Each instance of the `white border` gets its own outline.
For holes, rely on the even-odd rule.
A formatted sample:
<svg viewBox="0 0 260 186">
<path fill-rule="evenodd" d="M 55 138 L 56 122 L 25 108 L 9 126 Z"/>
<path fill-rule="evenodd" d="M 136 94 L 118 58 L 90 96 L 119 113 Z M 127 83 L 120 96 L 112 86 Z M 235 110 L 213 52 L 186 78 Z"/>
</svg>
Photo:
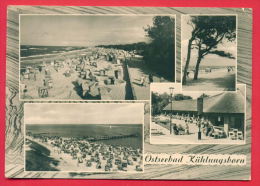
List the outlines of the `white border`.
<svg viewBox="0 0 260 186">
<path fill-rule="evenodd" d="M 183 31 L 182 26 L 182 20 L 184 16 L 236 16 L 236 67 L 235 84 L 234 91 L 222 90 L 224 91 L 219 90 L 222 92 L 237 92 L 237 74 L 238 58 L 238 26 L 238 14 L 181 14 L 181 43 L 182 41 L 182 35 Z M 192 90 L 187 90 L 189 89 L 183 90 L 182 78 L 183 74 L 183 69 L 182 71 L 183 65 L 182 65 L 183 63 L 182 44 L 180 50 L 181 56 L 181 81 L 180 81 L 182 88 L 183 91 L 194 91 Z M 211 92 L 215 92 L 217 91 L 211 90 L 205 90 L 201 91 L 197 90 L 200 92 L 206 92 L 204 91 Z"/>
<path fill-rule="evenodd" d="M 23 146 L 24 162 L 24 172 L 30 173 L 31 172 L 46 173 L 50 172 L 54 173 L 67 172 L 71 172 L 90 173 L 98 173 L 103 174 L 101 173 L 112 174 L 110 175 L 117 173 L 123 174 L 127 174 L 129 173 L 131 174 L 144 173 L 144 164 L 145 166 L 144 159 L 144 154 L 145 156 L 144 149 L 144 142 L 145 138 L 144 133 L 144 118 L 145 110 L 144 112 L 145 107 L 145 103 L 141 103 L 137 102 L 139 103 L 25 103 L 24 106 L 25 109 L 25 104 L 77 104 L 75 105 L 82 104 L 94 105 L 99 104 L 138 104 L 142 104 L 142 124 L 141 122 L 142 128 L 142 167 L 142 171 L 72 171 L 64 171 L 60 170 L 54 171 L 27 171 L 26 168 L 26 152 L 25 147 L 26 129 L 26 125 L 28 125 L 24 122 L 24 136 L 23 138 L 24 142 Z M 26 113 L 24 108 L 24 119 L 25 121 L 25 113 Z M 124 124 L 127 125 L 133 125 L 131 124 Z M 90 124 L 85 124 L 88 125 Z"/>
<path fill-rule="evenodd" d="M 175 21 L 174 28 L 175 34 L 174 43 L 172 43 L 176 46 L 174 46 L 175 50 L 174 49 L 175 55 L 174 59 L 175 61 L 175 66 L 173 70 L 175 71 L 175 80 L 168 83 L 175 83 L 177 82 L 176 78 L 177 74 L 176 49 L 177 48 L 176 43 L 176 25 L 177 23 L 176 18 L 176 14 L 136 14 L 130 13 L 132 14 L 19 14 L 19 42 L 18 40 L 19 46 L 19 101 L 41 101 L 45 102 L 52 101 L 75 101 L 92 102 L 96 102 L 109 101 L 113 102 L 118 101 L 124 101 L 128 102 L 137 101 L 149 101 L 150 99 L 150 97 L 149 97 L 145 100 L 138 99 L 128 100 L 121 99 L 117 100 L 89 100 L 81 99 L 77 100 L 69 99 L 48 99 L 50 100 L 44 99 L 21 99 L 20 90 L 20 59 L 21 61 L 20 52 L 20 38 L 21 34 L 20 30 L 21 16 L 165 16 L 174 17 Z M 149 92 L 148 95 L 150 95 Z M 150 89 L 150 84 L 149 87 Z"/>
<path fill-rule="evenodd" d="M 247 112 L 246 114 L 247 101 L 246 103 L 247 91 L 246 92 L 247 85 L 245 84 L 241 84 L 240 83 L 236 84 L 236 86 L 237 88 L 237 85 L 244 86 L 244 91 L 245 89 L 244 96 L 244 137 L 243 141 L 240 142 L 242 143 L 206 143 L 208 142 L 202 143 L 197 142 L 191 143 L 154 143 L 154 140 L 152 140 L 151 128 L 152 120 L 152 95 L 151 97 L 153 91 L 150 88 L 150 98 L 151 96 L 150 102 L 150 118 L 149 133 L 150 137 L 149 140 L 150 144 L 155 145 L 245 145 L 246 143 L 246 124 L 247 126 L 246 120 Z M 212 93 L 212 92 L 219 93 L 228 92 L 237 94 L 236 93 L 238 92 L 232 91 L 210 91 Z M 188 91 L 179 90 L 181 91 L 177 91 L 177 93 L 181 93 L 190 92 L 192 91 Z M 210 92 L 208 91 L 193 91 L 194 92 L 201 93 L 205 93 Z M 166 84 L 181 84 L 179 83 L 163 83 Z M 154 84 L 158 84 L 160 83 L 156 83 Z"/>
</svg>

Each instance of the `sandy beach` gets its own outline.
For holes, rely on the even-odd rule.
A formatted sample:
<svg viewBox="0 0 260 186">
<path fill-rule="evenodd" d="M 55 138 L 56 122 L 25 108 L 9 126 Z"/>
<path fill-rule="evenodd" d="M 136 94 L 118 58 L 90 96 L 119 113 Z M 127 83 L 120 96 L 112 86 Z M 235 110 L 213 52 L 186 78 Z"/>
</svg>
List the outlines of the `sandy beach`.
<svg viewBox="0 0 260 186">
<path fill-rule="evenodd" d="M 44 154 L 49 160 L 49 165 L 44 168 L 46 169 L 41 171 L 64 171 L 87 172 L 115 172 L 119 171 L 124 172 L 143 172 L 142 154 L 140 149 L 133 149 L 129 147 L 117 147 L 100 143 L 93 142 L 89 142 L 85 140 L 73 138 L 49 137 L 39 136 L 35 137 L 31 136 L 26 136 L 26 161 L 28 161 L 28 156 L 31 151 L 39 151 L 36 153 Z M 29 166 L 26 171 L 36 171 L 37 167 L 33 168 Z M 39 146 L 36 150 L 35 144 Z M 41 161 L 39 158 L 36 163 Z"/>
<path fill-rule="evenodd" d="M 183 90 L 188 91 L 235 91 L 236 81 L 236 70 L 228 72 L 226 68 L 220 68 L 208 73 L 200 73 L 199 76 L 198 80 L 193 80 L 193 76 L 194 76 L 193 72 L 191 71 L 189 75 L 189 78 L 187 78 L 187 84 L 183 86 Z"/>
<path fill-rule="evenodd" d="M 125 57 L 129 55 L 126 51 L 120 50 L 97 48 L 87 50 L 74 52 L 70 55 L 65 53 L 63 57 L 55 58 L 48 58 L 48 60 L 43 57 L 42 58 L 27 60 L 23 59 L 22 64 L 20 86 L 21 95 L 19 96 L 23 99 L 40 99 L 55 100 L 59 99 L 66 100 L 66 99 L 73 100 L 87 99 L 119 100 L 130 99 L 126 92 L 127 88 L 126 82 L 129 78 L 125 74 Z M 47 93 L 43 95 L 39 93 L 40 89 Z"/>
</svg>

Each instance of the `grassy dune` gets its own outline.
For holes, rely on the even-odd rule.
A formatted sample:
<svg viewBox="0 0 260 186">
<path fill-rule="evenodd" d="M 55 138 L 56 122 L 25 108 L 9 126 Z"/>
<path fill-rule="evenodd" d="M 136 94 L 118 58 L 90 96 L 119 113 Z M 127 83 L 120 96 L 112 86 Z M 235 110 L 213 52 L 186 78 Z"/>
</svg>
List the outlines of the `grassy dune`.
<svg viewBox="0 0 260 186">
<path fill-rule="evenodd" d="M 54 171 L 59 170 L 55 168 L 59 163 L 59 161 L 49 157 L 50 153 L 50 150 L 41 145 L 31 141 L 31 144 L 29 145 L 31 149 L 32 150 L 26 151 L 26 171 Z"/>
</svg>

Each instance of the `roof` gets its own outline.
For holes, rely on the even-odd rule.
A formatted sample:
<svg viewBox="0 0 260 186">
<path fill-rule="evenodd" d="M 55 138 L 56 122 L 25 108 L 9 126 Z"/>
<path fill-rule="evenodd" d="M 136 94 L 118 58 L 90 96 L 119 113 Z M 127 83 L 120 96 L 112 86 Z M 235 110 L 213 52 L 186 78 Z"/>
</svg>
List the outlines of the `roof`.
<svg viewBox="0 0 260 186">
<path fill-rule="evenodd" d="M 245 109 L 244 100 L 244 95 L 240 92 L 242 91 L 238 91 L 236 92 L 225 92 L 209 97 L 203 99 L 203 112 L 206 113 L 244 113 L 244 107 Z M 172 108 L 173 111 L 190 111 L 197 112 L 197 99 L 192 99 L 190 100 L 173 101 Z M 171 105 L 170 103 L 162 110 L 171 110 Z"/>
</svg>

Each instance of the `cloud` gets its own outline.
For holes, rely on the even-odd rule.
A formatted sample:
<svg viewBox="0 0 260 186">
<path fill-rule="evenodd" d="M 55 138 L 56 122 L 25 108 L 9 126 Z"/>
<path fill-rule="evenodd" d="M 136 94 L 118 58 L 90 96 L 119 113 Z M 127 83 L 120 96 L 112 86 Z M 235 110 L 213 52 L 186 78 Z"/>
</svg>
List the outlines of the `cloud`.
<svg viewBox="0 0 260 186">
<path fill-rule="evenodd" d="M 144 28 L 148 25 L 152 25 L 153 20 L 153 16 L 91 16 L 87 15 L 83 16 L 56 16 L 46 15 L 42 16 L 38 15 L 30 16 L 23 15 L 21 18 L 21 23 L 20 27 L 21 39 L 20 37 L 21 44 L 26 45 L 73 45 L 85 46 L 90 45 L 130 43 L 146 41 Z"/>
<path fill-rule="evenodd" d="M 25 104 L 25 118 L 24 120 L 26 124 L 139 124 L 143 123 L 143 113 L 144 107 L 142 103 L 109 104 L 99 103 L 94 104 L 90 103 L 82 104 L 61 104 L 48 103 L 44 104 Z"/>
</svg>

